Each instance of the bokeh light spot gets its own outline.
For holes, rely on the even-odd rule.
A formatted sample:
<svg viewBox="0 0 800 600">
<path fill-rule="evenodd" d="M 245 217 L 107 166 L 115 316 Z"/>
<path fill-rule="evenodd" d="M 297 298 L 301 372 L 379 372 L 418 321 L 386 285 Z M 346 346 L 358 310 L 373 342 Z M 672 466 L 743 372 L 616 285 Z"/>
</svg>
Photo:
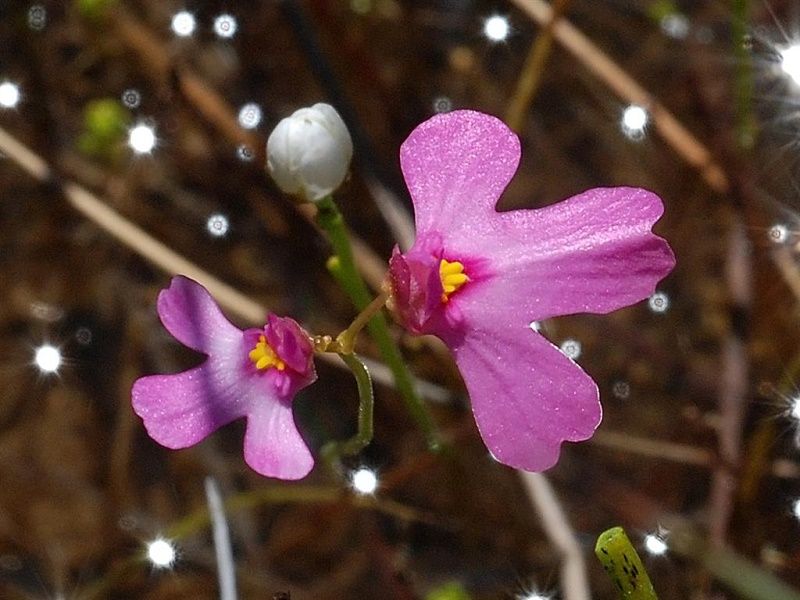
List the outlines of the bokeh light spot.
<svg viewBox="0 0 800 600">
<path fill-rule="evenodd" d="M 236 18 L 229 14 L 220 14 L 214 21 L 213 28 L 216 35 L 222 38 L 232 38 L 236 33 L 238 26 Z"/>
<path fill-rule="evenodd" d="M 665 536 L 658 534 L 649 534 L 645 537 L 644 542 L 645 548 L 648 553 L 655 556 L 659 556 L 665 554 L 668 549 Z"/>
<path fill-rule="evenodd" d="M 196 28 L 196 20 L 193 14 L 188 11 L 184 10 L 173 15 L 171 22 L 171 29 L 178 37 L 187 37 L 192 36 Z"/>
<path fill-rule="evenodd" d="M 262 110 L 258 104 L 254 103 L 248 103 L 242 106 L 238 114 L 238 121 L 241 126 L 246 129 L 255 129 L 260 123 L 262 119 Z"/>
<path fill-rule="evenodd" d="M 378 486 L 378 481 L 377 474 L 371 469 L 363 467 L 354 472 L 351 477 L 351 483 L 354 490 L 358 493 L 364 495 L 374 494 Z"/>
<path fill-rule="evenodd" d="M 147 558 L 156 568 L 169 568 L 174 564 L 176 557 L 176 552 L 174 547 L 167 539 L 159 538 L 147 544 Z"/>
<path fill-rule="evenodd" d="M 621 119 L 621 127 L 624 134 L 629 138 L 633 140 L 641 140 L 644 136 L 645 130 L 649 120 L 648 112 L 642 106 L 636 105 L 630 105 L 624 109 Z"/>
<path fill-rule="evenodd" d="M 781 58 L 781 67 L 785 74 L 792 78 L 796 84 L 800 85 L 800 45 L 794 45 L 784 49 L 780 52 Z"/>
<path fill-rule="evenodd" d="M 36 349 L 34 359 L 36 365 L 43 373 L 56 373 L 62 364 L 62 358 L 60 350 L 51 344 L 44 344 Z"/>
<path fill-rule="evenodd" d="M 229 227 L 229 221 L 227 217 L 220 213 L 215 213 L 208 218 L 206 226 L 208 233 L 215 237 L 223 237 L 228 233 Z"/>
<path fill-rule="evenodd" d="M 492 42 L 497 43 L 505 41 L 508 37 L 510 33 L 510 25 L 507 17 L 499 15 L 493 15 L 485 20 L 483 30 L 485 36 Z"/>
<path fill-rule="evenodd" d="M 578 340 L 572 339 L 566 339 L 561 343 L 560 348 L 563 353 L 568 357 L 573 360 L 577 360 L 580 356 L 582 352 L 582 344 Z"/>
<path fill-rule="evenodd" d="M 131 128 L 129 132 L 128 144 L 136 154 L 148 154 L 152 152 L 156 145 L 157 141 L 155 131 L 153 127 L 144 123 L 140 123 Z"/>
<path fill-rule="evenodd" d="M 0 82 L 0 107 L 9 109 L 14 108 L 17 106 L 21 98 L 20 90 L 18 85 L 9 81 Z"/>
</svg>

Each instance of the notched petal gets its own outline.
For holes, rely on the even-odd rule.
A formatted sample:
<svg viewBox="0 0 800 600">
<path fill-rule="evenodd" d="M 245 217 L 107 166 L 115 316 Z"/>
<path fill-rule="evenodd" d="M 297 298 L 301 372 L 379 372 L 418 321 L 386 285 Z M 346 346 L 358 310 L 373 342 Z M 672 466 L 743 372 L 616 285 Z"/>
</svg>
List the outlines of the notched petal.
<svg viewBox="0 0 800 600">
<path fill-rule="evenodd" d="M 314 461 L 307 445 L 302 438 L 295 424 L 290 403 L 277 402 L 258 406 L 248 415 L 244 444 L 244 457 L 248 465 L 261 475 L 287 480 L 296 480 L 304 477 L 313 469 Z"/>
<path fill-rule="evenodd" d="M 597 386 L 583 370 L 543 337 L 527 328 L 507 327 L 484 323 L 459 335 L 444 339 L 452 349 L 470 396 L 472 408 L 480 433 L 492 455 L 501 463 L 528 471 L 544 471 L 557 462 L 562 442 L 587 440 L 601 422 L 602 413 Z"/>
</svg>

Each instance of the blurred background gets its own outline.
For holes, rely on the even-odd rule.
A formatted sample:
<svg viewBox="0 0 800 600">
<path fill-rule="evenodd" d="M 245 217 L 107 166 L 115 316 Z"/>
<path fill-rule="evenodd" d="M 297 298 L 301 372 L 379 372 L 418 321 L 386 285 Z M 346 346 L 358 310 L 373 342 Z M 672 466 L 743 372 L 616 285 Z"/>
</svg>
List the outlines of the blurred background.
<svg viewBox="0 0 800 600">
<path fill-rule="evenodd" d="M 565 562 L 586 573 L 593 598 L 616 598 L 615 589 L 592 554 L 595 540 L 606 527 L 624 525 L 663 599 L 797 598 L 800 585 L 800 313 L 798 146 L 800 79 L 800 8 L 789 0 L 615 0 L 407 1 L 391 0 L 229 1 L 83 0 L 31 2 L 16 0 L 0 5 L 0 594 L 1 598 L 218 598 L 217 563 L 206 513 L 205 477 L 211 476 L 234 506 L 228 511 L 240 598 L 480 600 L 589 597 L 563 575 Z M 192 449 L 168 452 L 149 439 L 130 406 L 130 387 L 137 376 L 180 371 L 203 359 L 175 342 L 158 323 L 154 299 L 180 264 L 162 247 L 152 248 L 142 231 L 244 295 L 225 309 L 239 326 L 254 325 L 261 306 L 295 317 L 316 332 L 336 334 L 356 313 L 324 267 L 330 248 L 308 211 L 281 194 L 263 171 L 265 138 L 281 117 L 320 100 L 337 106 L 356 141 L 352 174 L 336 197 L 358 241 L 357 259 L 368 281 L 378 286 L 393 245 L 412 236 L 410 203 L 399 172 L 398 147 L 414 126 L 437 112 L 469 107 L 502 117 L 520 134 L 523 150 L 521 168 L 501 202 L 504 208 L 544 206 L 597 185 L 649 187 L 664 199 L 667 213 L 655 228 L 675 249 L 678 265 L 650 300 L 606 316 L 571 316 L 541 323 L 541 331 L 584 367 L 599 384 L 606 417 L 592 442 L 564 446 L 559 464 L 547 473 L 552 501 L 540 501 L 545 480 L 527 478 L 492 461 L 477 433 L 459 375 L 443 349 L 394 328 L 448 448 L 433 455 L 391 384 L 376 382 L 375 441 L 337 478 L 321 465 L 297 485 L 264 479 L 247 468 L 241 456 L 242 422 L 230 425 Z M 294 413 L 312 448 L 355 431 L 357 398 L 350 374 L 319 362 L 320 381 L 297 398 Z M 363 335 L 358 352 L 377 359 L 376 347 Z"/>
</svg>

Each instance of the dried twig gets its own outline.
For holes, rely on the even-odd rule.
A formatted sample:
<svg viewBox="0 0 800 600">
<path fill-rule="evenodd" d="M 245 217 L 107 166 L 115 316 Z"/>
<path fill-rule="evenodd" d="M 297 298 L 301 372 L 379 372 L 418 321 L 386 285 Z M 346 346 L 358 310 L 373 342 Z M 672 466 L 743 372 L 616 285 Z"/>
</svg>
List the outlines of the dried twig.
<svg viewBox="0 0 800 600">
<path fill-rule="evenodd" d="M 510 128 L 519 133 L 522 131 L 525 116 L 531 104 L 540 85 L 545 65 L 551 51 L 554 27 L 568 7 L 570 0 L 555 0 L 550 18 L 532 44 L 518 79 L 517 84 L 506 113 L 506 121 Z"/>
<path fill-rule="evenodd" d="M 787 285 L 797 298 L 800 298 L 800 270 L 790 248 L 782 246 L 774 249 L 771 253 L 772 260 L 778 269 Z"/>
<path fill-rule="evenodd" d="M 542 525 L 550 541 L 561 555 L 561 587 L 562 597 L 566 600 L 587 600 L 591 598 L 586 571 L 586 567 L 582 551 L 569 524 L 562 508 L 548 480 L 543 474 L 518 471 L 519 475 L 523 482 L 533 505 L 539 514 L 541 519 Z"/>
<path fill-rule="evenodd" d="M 634 436 L 623 433 L 601 429 L 594 434 L 590 441 L 592 444 L 615 450 L 631 453 L 650 458 L 657 458 L 679 463 L 710 467 L 715 463 L 715 456 L 712 451 L 697 447 Z"/>
<path fill-rule="evenodd" d="M 729 521 L 733 511 L 734 495 L 738 481 L 732 469 L 738 467 L 741 458 L 742 432 L 748 387 L 749 365 L 745 340 L 740 337 L 740 332 L 734 328 L 723 342 L 719 403 L 720 407 L 719 450 L 721 460 L 713 475 L 709 504 L 710 523 L 709 530 L 710 543 L 717 548 L 724 545 Z M 752 292 L 751 288 L 752 270 L 747 237 L 742 224 L 737 221 L 732 227 L 727 254 L 727 279 L 731 300 L 740 314 L 749 310 Z"/>
<path fill-rule="evenodd" d="M 623 69 L 573 25 L 563 17 L 553 24 L 553 37 L 593 74 L 604 82 L 615 93 L 626 102 L 643 106 L 647 109 L 657 130 L 668 144 L 688 163 L 699 170 L 702 176 L 711 188 L 720 193 L 726 192 L 729 188 L 729 181 L 723 170 L 715 161 L 710 151 L 668 110 L 640 85 Z M 510 0 L 535 21 L 544 26 L 551 22 L 553 17 L 553 9 L 543 0 Z"/>
<path fill-rule="evenodd" d="M 64 181 L 60 187 L 71 206 L 126 246 L 169 274 L 183 274 L 197 281 L 207 288 L 220 305 L 239 317 L 251 323 L 261 323 L 268 312 L 268 308 L 242 293 L 176 252 L 121 215 L 84 187 L 71 181 Z M 47 182 L 55 177 L 46 161 L 0 127 L 0 150 L 38 181 Z M 448 391 L 435 384 L 415 379 L 420 394 L 436 401 L 446 401 L 451 396 Z M 372 360 L 365 360 L 374 381 L 392 387 L 393 378 L 386 365 Z M 337 354 L 322 353 L 318 358 L 342 368 L 346 368 Z"/>
<path fill-rule="evenodd" d="M 589 443 L 597 446 L 644 457 L 663 460 L 706 468 L 713 468 L 721 461 L 713 451 L 700 447 L 631 435 L 626 433 L 601 429 L 594 434 Z M 776 459 L 771 465 L 769 472 L 775 477 L 785 479 L 793 479 L 800 478 L 800 465 L 788 459 Z"/>
</svg>

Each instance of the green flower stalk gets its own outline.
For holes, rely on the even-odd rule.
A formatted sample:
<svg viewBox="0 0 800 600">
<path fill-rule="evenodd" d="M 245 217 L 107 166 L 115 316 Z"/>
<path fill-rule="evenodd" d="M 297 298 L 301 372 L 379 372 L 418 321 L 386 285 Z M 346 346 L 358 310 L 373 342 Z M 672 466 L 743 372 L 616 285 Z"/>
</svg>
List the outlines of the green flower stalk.
<svg viewBox="0 0 800 600">
<path fill-rule="evenodd" d="M 298 110 L 277 125 L 270 135 L 267 144 L 267 170 L 281 190 L 303 201 L 316 204 L 318 211 L 316 221 L 329 237 L 334 253 L 328 262 L 329 270 L 359 311 L 364 311 L 374 300 L 356 267 L 347 228 L 342 215 L 332 197 L 333 192 L 342 184 L 347 175 L 353 151 L 353 144 L 346 125 L 334 108 L 327 104 L 320 103 L 311 107 Z M 381 312 L 382 302 L 376 311 L 368 311 L 371 316 L 367 325 L 370 334 L 378 346 L 382 357 L 392 372 L 396 386 L 412 416 L 424 431 L 430 448 L 437 449 L 439 444 L 432 420 L 416 390 L 413 379 L 392 336 L 385 315 Z M 344 354 L 352 353 L 353 339 L 348 339 Z"/>
</svg>

